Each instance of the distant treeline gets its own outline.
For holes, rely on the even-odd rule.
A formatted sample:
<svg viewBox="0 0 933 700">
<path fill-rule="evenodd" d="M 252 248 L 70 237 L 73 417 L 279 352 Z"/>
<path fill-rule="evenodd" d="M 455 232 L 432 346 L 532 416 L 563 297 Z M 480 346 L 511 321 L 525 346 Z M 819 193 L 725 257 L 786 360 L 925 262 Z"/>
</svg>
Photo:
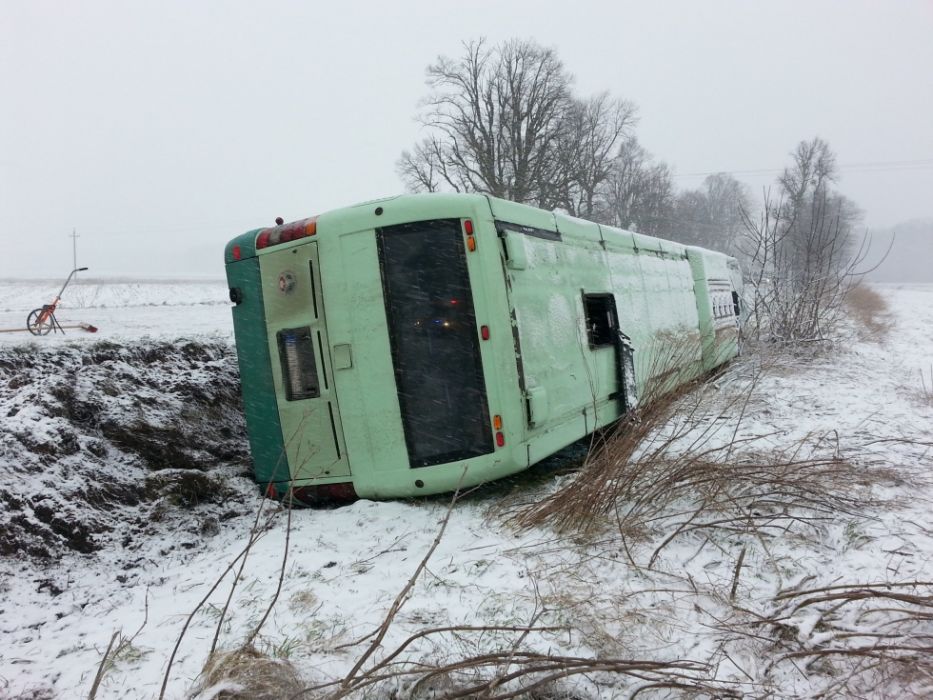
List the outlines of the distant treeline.
<svg viewBox="0 0 933 700">
<path fill-rule="evenodd" d="M 868 253 L 868 239 L 855 233 L 862 215 L 856 204 L 835 189 L 838 172 L 836 156 L 827 142 L 817 137 L 800 142 L 790 154 L 790 162 L 760 202 L 754 204 L 746 186 L 728 173 L 711 174 L 698 189 L 676 191 L 670 167 L 652 157 L 636 140 L 637 108 L 634 102 L 604 93 L 586 97 L 574 93 L 573 78 L 552 48 L 544 48 L 533 41 L 513 39 L 492 46 L 482 39 L 465 43 L 460 57 L 440 57 L 426 69 L 429 91 L 418 114 L 425 136 L 398 159 L 398 172 L 412 191 L 480 192 L 656 236 L 723 251 L 739 258 L 751 287 L 752 324 L 755 336 L 786 341 L 821 338 L 832 324 L 848 287 L 857 278 Z"/>
</svg>

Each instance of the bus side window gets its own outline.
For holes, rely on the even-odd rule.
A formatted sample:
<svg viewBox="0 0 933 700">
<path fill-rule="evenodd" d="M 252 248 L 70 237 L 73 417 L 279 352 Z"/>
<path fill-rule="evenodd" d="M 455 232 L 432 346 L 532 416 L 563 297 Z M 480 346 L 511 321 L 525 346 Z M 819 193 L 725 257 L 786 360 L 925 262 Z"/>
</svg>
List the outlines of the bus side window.
<svg viewBox="0 0 933 700">
<path fill-rule="evenodd" d="M 584 308 L 586 320 L 586 325 L 589 343 L 591 347 L 598 347 L 612 345 L 614 341 L 613 332 L 616 327 L 614 297 L 609 294 L 584 294 Z"/>
</svg>

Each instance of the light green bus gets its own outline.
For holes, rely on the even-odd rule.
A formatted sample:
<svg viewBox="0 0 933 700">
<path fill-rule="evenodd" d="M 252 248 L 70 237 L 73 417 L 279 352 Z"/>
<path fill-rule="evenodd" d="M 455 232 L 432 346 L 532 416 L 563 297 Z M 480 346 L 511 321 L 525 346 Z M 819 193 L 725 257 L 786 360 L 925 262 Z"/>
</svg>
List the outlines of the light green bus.
<svg viewBox="0 0 933 700">
<path fill-rule="evenodd" d="M 395 197 L 336 210 L 309 219 L 251 231 L 231 240 L 225 252 L 244 405 L 256 480 L 269 496 L 309 503 L 320 499 L 405 497 L 446 492 L 516 473 L 616 419 L 632 406 L 652 367 L 652 356 L 677 339 L 696 340 L 692 376 L 707 371 L 737 355 L 742 280 L 736 260 L 723 254 L 649 237 L 482 195 L 428 194 Z"/>
</svg>

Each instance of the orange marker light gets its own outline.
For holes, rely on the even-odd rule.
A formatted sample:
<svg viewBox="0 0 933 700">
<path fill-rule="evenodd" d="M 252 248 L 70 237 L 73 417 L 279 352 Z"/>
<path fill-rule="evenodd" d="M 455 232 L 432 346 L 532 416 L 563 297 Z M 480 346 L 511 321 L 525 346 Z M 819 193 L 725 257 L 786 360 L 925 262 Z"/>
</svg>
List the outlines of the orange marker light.
<svg viewBox="0 0 933 700">
<path fill-rule="evenodd" d="M 500 431 L 502 428 L 502 419 L 500 415 L 494 415 L 493 420 L 493 426 L 496 431 Z"/>
<path fill-rule="evenodd" d="M 467 241 L 467 247 L 470 252 L 474 252 L 476 249 L 476 244 L 474 236 L 468 236 Z"/>
<path fill-rule="evenodd" d="M 316 235 L 316 216 L 306 221 L 304 229 L 304 236 L 312 236 Z"/>
</svg>

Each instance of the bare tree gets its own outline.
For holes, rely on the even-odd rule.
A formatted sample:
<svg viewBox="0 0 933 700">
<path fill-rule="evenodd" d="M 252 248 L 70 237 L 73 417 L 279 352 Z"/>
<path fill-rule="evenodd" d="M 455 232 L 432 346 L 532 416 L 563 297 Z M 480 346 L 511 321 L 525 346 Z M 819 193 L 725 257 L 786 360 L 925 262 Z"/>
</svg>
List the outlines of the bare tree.
<svg viewBox="0 0 933 700">
<path fill-rule="evenodd" d="M 829 185 L 835 180 L 835 156 L 825 141 L 816 138 L 800 143 L 792 154 L 792 163 L 778 179 L 780 193 L 776 201 L 766 191 L 761 215 L 756 218 L 743 210 L 744 233 L 743 249 L 754 295 L 752 305 L 754 332 L 758 337 L 793 342 L 822 339 L 841 313 L 842 303 L 856 276 L 867 251 L 867 237 L 856 244 L 852 233 L 860 215 L 854 204 L 842 195 L 831 190 Z"/>
<path fill-rule="evenodd" d="M 447 182 L 455 191 L 462 191 L 456 183 L 451 183 L 449 177 L 443 173 L 444 162 L 441 155 L 442 147 L 436 137 L 429 137 L 414 146 L 413 151 L 403 151 L 397 165 L 397 169 L 411 190 L 426 192 L 437 192 L 441 187 L 441 181 Z"/>
<path fill-rule="evenodd" d="M 464 44 L 464 54 L 458 59 L 442 57 L 427 69 L 429 92 L 419 119 L 429 134 L 410 151 L 404 151 L 397 165 L 400 173 L 410 190 L 431 192 L 449 188 L 457 192 L 480 192 L 547 208 L 562 207 L 574 215 L 591 216 L 601 187 L 608 177 L 616 147 L 635 123 L 635 105 L 603 94 L 584 100 L 575 99 L 571 91 L 572 78 L 552 49 L 544 48 L 531 41 L 511 40 L 490 48 L 482 39 Z"/>
<path fill-rule="evenodd" d="M 624 228 L 632 228 L 636 219 L 640 200 L 643 196 L 644 184 L 644 175 L 649 159 L 647 152 L 633 137 L 622 143 L 613 164 L 602 199 L 602 206 L 598 214 L 600 222 Z"/>
<path fill-rule="evenodd" d="M 459 60 L 442 57 L 427 69 L 430 92 L 420 119 L 431 135 L 411 152 L 403 153 L 398 168 L 410 188 L 433 191 L 445 186 L 457 191 L 482 192 L 521 202 L 530 202 L 543 206 L 552 205 L 558 185 L 554 178 L 557 162 L 557 146 L 565 128 L 565 120 L 571 105 L 570 92 L 571 77 L 553 50 L 541 47 L 530 41 L 509 41 L 490 49 L 482 39 L 464 44 L 465 53 Z"/>
<path fill-rule="evenodd" d="M 800 210 L 808 194 L 825 193 L 831 183 L 837 180 L 836 159 L 827 142 L 816 136 L 808 141 L 801 141 L 792 153 L 792 164 L 784 170 L 778 181 L 781 188 L 787 199 L 786 205 L 791 211 Z"/>
<path fill-rule="evenodd" d="M 749 199 L 746 187 L 728 173 L 717 173 L 707 177 L 700 188 L 682 192 L 676 197 L 675 212 L 676 225 L 672 232 L 672 237 L 682 243 L 702 246 L 731 254 L 735 252 L 737 239 L 742 230 L 742 211 L 749 209 Z"/>
<path fill-rule="evenodd" d="M 669 235 L 674 225 L 673 213 L 674 195 L 673 183 L 669 167 L 662 162 L 654 163 L 645 149 L 633 138 L 628 138 L 622 144 L 614 161 L 602 193 L 601 203 L 596 212 L 596 218 L 601 222 L 653 235 Z"/>
<path fill-rule="evenodd" d="M 636 107 L 629 101 L 612 99 L 605 93 L 586 100 L 574 100 L 567 113 L 565 129 L 559 142 L 558 165 L 564 178 L 560 205 L 571 214 L 585 218 L 594 218 L 600 205 L 599 200 L 612 173 L 618 147 L 630 133 L 636 121 Z"/>
</svg>

